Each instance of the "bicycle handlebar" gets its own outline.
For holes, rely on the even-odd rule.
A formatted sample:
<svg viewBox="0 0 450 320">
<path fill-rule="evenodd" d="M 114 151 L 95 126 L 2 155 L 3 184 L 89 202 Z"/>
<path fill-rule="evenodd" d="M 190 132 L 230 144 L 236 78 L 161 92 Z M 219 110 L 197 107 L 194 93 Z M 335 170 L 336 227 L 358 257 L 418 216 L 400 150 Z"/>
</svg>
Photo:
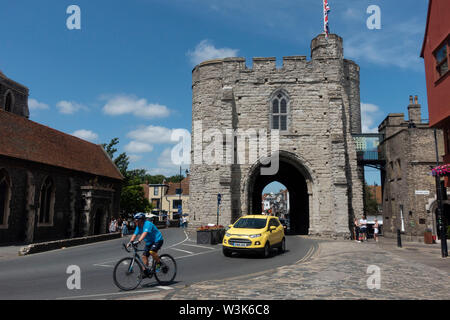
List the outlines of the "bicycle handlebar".
<svg viewBox="0 0 450 320">
<path fill-rule="evenodd" d="M 138 247 L 138 244 L 134 245 L 136 244 L 131 243 L 133 248 L 136 251 L 134 252 L 145 251 L 144 249 L 140 250 L 136 247 Z M 130 253 L 131 251 L 131 249 L 130 251 L 125 243 L 124 243 L 122 244 L 125 250 Z"/>
</svg>

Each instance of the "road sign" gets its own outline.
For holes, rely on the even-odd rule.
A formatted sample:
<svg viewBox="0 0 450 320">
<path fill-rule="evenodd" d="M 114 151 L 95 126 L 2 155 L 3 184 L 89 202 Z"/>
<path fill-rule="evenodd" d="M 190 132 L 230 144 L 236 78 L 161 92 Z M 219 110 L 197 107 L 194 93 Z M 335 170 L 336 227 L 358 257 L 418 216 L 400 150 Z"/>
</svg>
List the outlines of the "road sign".
<svg viewBox="0 0 450 320">
<path fill-rule="evenodd" d="M 217 197 L 218 201 L 218 205 L 222 204 L 221 203 L 221 194 L 219 193 Z"/>
</svg>

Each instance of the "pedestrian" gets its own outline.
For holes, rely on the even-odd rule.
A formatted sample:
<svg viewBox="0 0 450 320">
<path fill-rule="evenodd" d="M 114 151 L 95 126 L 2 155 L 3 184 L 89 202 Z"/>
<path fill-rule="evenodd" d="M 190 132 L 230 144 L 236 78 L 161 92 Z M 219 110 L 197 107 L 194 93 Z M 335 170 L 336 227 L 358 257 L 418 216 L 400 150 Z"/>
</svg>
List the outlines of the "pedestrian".
<svg viewBox="0 0 450 320">
<path fill-rule="evenodd" d="M 117 222 L 115 218 L 113 218 L 110 224 L 109 230 L 111 234 L 112 233 L 116 232 L 117 228 Z"/>
<path fill-rule="evenodd" d="M 360 225 L 358 219 L 354 219 L 354 232 L 355 238 L 354 236 L 355 241 L 360 242 L 361 242 L 359 238 L 360 236 Z"/>
<path fill-rule="evenodd" d="M 127 234 L 128 236 L 128 231 L 127 222 L 125 219 L 122 223 L 122 237 L 126 236 Z"/>
<path fill-rule="evenodd" d="M 364 216 L 359 220 L 360 228 L 361 241 L 366 241 L 367 239 L 367 224 L 366 215 L 362 215 Z"/>
<path fill-rule="evenodd" d="M 374 238 L 377 243 L 378 241 L 379 225 L 379 224 L 377 219 L 375 219 L 374 230 Z"/>
</svg>

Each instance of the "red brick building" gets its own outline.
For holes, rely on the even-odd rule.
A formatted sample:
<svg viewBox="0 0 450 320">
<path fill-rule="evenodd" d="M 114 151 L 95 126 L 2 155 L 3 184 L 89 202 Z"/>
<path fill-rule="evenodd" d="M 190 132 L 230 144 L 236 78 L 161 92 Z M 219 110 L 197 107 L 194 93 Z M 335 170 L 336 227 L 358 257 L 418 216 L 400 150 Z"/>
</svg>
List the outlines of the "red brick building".
<svg viewBox="0 0 450 320">
<path fill-rule="evenodd" d="M 443 159 L 446 164 L 450 164 L 450 72 L 449 68 L 450 56 L 450 0 L 430 0 L 429 4 L 426 28 L 423 45 L 420 57 L 424 58 L 426 75 L 430 126 L 436 128 L 440 128 L 444 131 L 445 147 L 445 154 Z M 449 186 L 449 182 L 447 178 L 446 184 Z"/>
</svg>

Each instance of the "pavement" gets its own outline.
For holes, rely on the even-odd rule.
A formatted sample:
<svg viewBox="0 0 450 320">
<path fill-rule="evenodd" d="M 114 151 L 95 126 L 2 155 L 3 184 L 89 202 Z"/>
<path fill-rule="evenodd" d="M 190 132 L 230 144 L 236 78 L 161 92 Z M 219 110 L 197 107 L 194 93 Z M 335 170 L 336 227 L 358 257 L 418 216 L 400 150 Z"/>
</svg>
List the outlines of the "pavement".
<svg viewBox="0 0 450 320">
<path fill-rule="evenodd" d="M 403 242 L 403 248 L 397 248 L 396 239 L 380 238 L 379 243 L 372 240 L 360 243 L 347 240 L 325 240 L 320 242 L 315 254 L 294 264 L 276 268 L 260 273 L 217 281 L 206 281 L 197 283 L 166 293 L 160 293 L 156 296 L 150 295 L 136 296 L 132 299 L 147 300 L 154 299 L 177 300 L 362 300 L 450 300 L 450 258 L 441 258 L 440 245 L 428 245 L 410 242 Z"/>
</svg>

